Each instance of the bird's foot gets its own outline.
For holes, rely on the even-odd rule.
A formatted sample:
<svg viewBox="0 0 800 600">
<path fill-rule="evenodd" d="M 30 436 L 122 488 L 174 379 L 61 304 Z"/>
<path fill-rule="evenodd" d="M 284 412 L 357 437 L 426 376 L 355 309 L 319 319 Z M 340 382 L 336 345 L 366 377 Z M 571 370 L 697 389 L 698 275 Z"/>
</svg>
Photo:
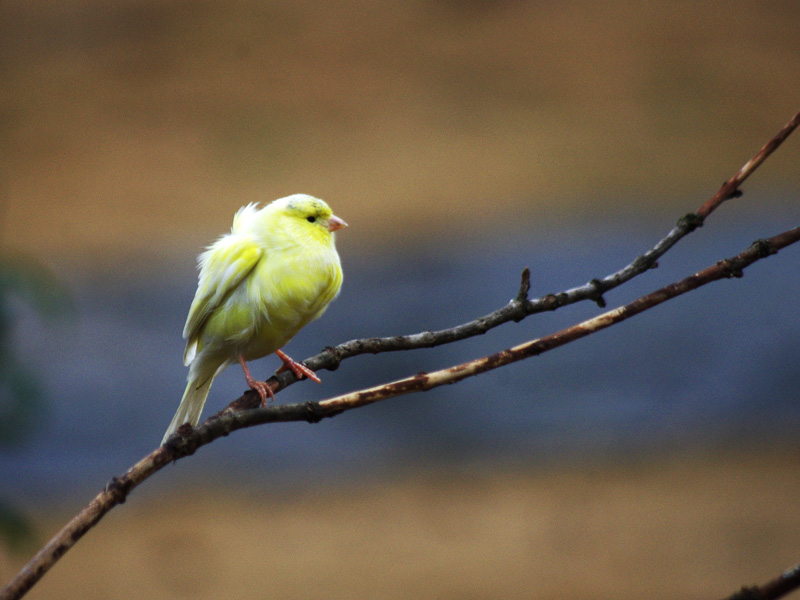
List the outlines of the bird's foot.
<svg viewBox="0 0 800 600">
<path fill-rule="evenodd" d="M 261 406 L 263 407 L 267 405 L 267 399 L 268 397 L 270 402 L 274 401 L 275 397 L 270 385 L 264 381 L 259 381 L 252 378 L 246 378 L 247 383 L 250 388 L 257 392 L 261 400 Z"/>
<path fill-rule="evenodd" d="M 301 363 L 296 362 L 280 350 L 276 350 L 276 355 L 283 361 L 283 365 L 276 371 L 276 374 L 287 369 L 291 370 L 299 380 L 306 377 L 318 383 L 321 383 L 321 381 L 314 371 L 310 369 Z"/>
<path fill-rule="evenodd" d="M 261 406 L 264 407 L 267 403 L 267 397 L 271 402 L 275 400 L 274 393 L 270 386 L 267 382 L 255 380 L 251 375 L 241 354 L 238 358 L 243 369 L 246 381 L 249 387 L 258 393 L 261 400 Z"/>
</svg>

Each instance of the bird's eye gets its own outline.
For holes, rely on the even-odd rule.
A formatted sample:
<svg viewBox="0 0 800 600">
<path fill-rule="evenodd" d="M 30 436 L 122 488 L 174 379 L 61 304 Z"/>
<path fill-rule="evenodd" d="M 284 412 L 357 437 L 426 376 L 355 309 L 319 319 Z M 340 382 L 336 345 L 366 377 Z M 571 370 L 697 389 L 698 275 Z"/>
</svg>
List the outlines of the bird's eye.
<svg viewBox="0 0 800 600">
<path fill-rule="evenodd" d="M 305 219 L 310 223 L 315 223 L 316 221 L 316 217 L 314 216 L 309 216 Z"/>
</svg>

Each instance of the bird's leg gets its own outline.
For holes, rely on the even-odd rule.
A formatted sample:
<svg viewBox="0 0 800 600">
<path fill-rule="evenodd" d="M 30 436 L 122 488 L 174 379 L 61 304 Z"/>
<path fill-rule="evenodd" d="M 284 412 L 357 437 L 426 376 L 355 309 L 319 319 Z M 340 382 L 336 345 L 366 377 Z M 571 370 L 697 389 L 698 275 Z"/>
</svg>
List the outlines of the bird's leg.
<svg viewBox="0 0 800 600">
<path fill-rule="evenodd" d="M 251 375 L 244 359 L 242 355 L 238 355 L 238 359 L 243 369 L 246 381 L 249 387 L 258 393 L 258 394 L 261 399 L 261 406 L 266 406 L 267 402 L 267 397 L 269 397 L 270 401 L 274 401 L 274 394 L 270 386 L 267 382 L 259 381 L 255 380 Z"/>
<path fill-rule="evenodd" d="M 293 360 L 279 349 L 275 351 L 275 354 L 285 363 L 275 372 L 278 373 L 287 369 L 292 371 L 298 379 L 302 379 L 304 376 L 318 383 L 322 383 L 317 375 L 310 369 L 304 365 Z"/>
</svg>

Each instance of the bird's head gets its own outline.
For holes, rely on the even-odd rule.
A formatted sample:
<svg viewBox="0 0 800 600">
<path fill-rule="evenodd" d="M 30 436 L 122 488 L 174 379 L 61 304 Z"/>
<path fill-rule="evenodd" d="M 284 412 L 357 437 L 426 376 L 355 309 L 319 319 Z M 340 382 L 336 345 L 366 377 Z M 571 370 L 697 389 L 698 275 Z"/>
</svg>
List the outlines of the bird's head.
<svg viewBox="0 0 800 600">
<path fill-rule="evenodd" d="M 279 228 L 288 232 L 294 237 L 308 237 L 321 242 L 333 239 L 331 233 L 348 226 L 346 222 L 334 215 L 331 209 L 325 201 L 306 194 L 297 194 L 276 200 L 264 209 L 274 214 Z"/>
</svg>

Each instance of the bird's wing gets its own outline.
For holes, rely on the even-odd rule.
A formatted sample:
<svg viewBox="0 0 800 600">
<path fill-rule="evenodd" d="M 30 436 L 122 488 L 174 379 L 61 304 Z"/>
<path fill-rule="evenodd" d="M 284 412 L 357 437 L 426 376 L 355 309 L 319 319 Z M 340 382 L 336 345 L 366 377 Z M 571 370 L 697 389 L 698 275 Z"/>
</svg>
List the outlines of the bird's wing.
<svg viewBox="0 0 800 600">
<path fill-rule="evenodd" d="M 189 346 L 207 318 L 246 277 L 253 269 L 265 253 L 263 248 L 250 238 L 243 236 L 229 235 L 220 239 L 199 257 L 201 267 L 197 291 L 189 312 L 183 333 L 183 337 L 189 340 Z"/>
</svg>

